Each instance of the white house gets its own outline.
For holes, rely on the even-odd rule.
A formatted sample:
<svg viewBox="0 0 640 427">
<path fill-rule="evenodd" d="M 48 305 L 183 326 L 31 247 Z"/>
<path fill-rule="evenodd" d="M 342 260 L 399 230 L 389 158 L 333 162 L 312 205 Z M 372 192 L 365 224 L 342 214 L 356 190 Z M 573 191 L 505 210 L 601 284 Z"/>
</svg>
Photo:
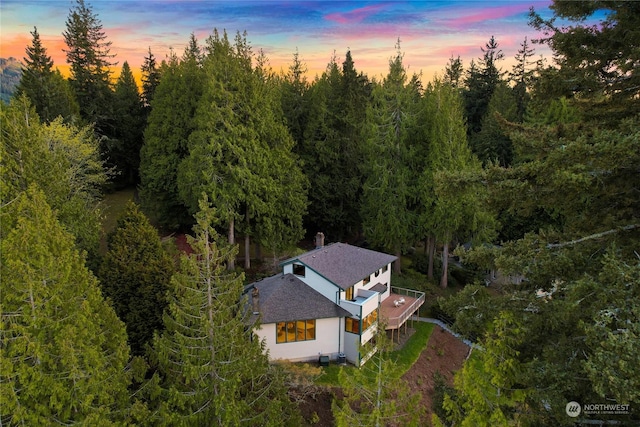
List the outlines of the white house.
<svg viewBox="0 0 640 427">
<path fill-rule="evenodd" d="M 384 318 L 388 329 L 399 329 L 419 308 L 424 302 L 424 293 L 391 287 L 391 263 L 396 260 L 394 256 L 342 243 L 323 246 L 323 236 L 319 233 L 316 249 L 283 261 L 281 273 L 248 285 L 246 291 L 250 296 L 253 315 L 260 318 L 260 326 L 255 331 L 259 338 L 265 340 L 271 360 L 307 361 L 318 360 L 320 356 L 328 356 L 331 360 L 344 359 L 358 366 L 366 361 L 366 356 L 359 353 L 360 345 L 369 341 L 374 335 L 380 318 Z"/>
</svg>

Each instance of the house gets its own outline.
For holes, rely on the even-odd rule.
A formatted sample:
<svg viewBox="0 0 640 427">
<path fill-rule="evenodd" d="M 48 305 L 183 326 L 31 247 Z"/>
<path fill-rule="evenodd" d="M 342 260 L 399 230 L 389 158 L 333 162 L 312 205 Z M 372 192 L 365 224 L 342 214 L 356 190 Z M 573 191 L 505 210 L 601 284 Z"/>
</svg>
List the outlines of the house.
<svg viewBox="0 0 640 427">
<path fill-rule="evenodd" d="M 424 302 L 424 293 L 391 287 L 391 264 L 396 260 L 395 256 L 343 243 L 335 243 L 325 246 L 323 233 L 316 235 L 316 249 L 281 262 L 282 272 L 274 276 L 260 280 L 247 286 L 246 292 L 251 294 L 250 301 L 254 318 L 260 318 L 260 325 L 255 331 L 256 335 L 265 341 L 271 360 L 285 359 L 291 361 L 313 361 L 324 355 L 333 360 L 345 360 L 358 366 L 365 362 L 369 355 L 360 354 L 360 344 L 365 344 L 374 336 L 380 319 L 384 319 L 387 329 L 394 331 L 400 329 Z"/>
</svg>

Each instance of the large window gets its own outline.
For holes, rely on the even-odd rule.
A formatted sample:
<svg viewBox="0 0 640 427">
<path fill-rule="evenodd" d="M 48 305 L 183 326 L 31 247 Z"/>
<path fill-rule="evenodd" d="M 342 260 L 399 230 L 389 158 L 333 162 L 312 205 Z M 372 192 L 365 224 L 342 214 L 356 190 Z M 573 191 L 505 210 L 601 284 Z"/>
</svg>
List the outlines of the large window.
<svg viewBox="0 0 640 427">
<path fill-rule="evenodd" d="M 349 317 L 345 319 L 345 331 L 356 334 L 360 334 L 360 320 L 356 318 L 349 318 Z M 365 331 L 376 323 L 378 314 L 376 309 L 362 320 L 362 331 Z"/>
<path fill-rule="evenodd" d="M 286 322 L 278 322 L 276 325 L 276 330 L 277 334 L 276 341 L 278 343 L 282 343 L 302 341 L 315 340 L 316 334 L 316 322 L 314 318 L 310 320 L 302 320 Z"/>
<path fill-rule="evenodd" d="M 378 313 L 376 309 L 364 318 L 362 324 L 363 322 L 363 330 L 366 330 L 377 322 L 377 317 Z"/>
<path fill-rule="evenodd" d="M 360 323 L 359 319 L 351 318 L 347 317 L 345 320 L 345 330 L 346 332 L 350 332 L 355 334 L 359 334 L 360 332 Z"/>
</svg>

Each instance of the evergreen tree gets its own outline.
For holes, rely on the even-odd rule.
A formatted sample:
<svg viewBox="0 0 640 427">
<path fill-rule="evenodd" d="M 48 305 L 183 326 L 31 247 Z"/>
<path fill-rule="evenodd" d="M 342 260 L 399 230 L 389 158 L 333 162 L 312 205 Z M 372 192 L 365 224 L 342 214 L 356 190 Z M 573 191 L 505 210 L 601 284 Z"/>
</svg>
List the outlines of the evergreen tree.
<svg viewBox="0 0 640 427">
<path fill-rule="evenodd" d="M 140 156 L 140 194 L 143 208 L 148 215 L 161 226 L 170 229 L 177 229 L 191 225 L 194 219 L 180 197 L 178 190 L 177 174 L 179 164 L 189 154 L 188 140 L 195 127 L 195 117 L 197 106 L 203 93 L 205 74 L 195 59 L 180 61 L 174 53 L 161 69 L 162 78 L 154 95 L 154 105 L 149 117 Z"/>
<path fill-rule="evenodd" d="M 416 195 L 412 185 L 421 167 L 413 167 L 416 163 L 416 141 L 412 139 L 412 128 L 416 126 L 418 114 L 416 107 L 421 104 L 414 101 L 411 87 L 407 85 L 407 77 L 402 60 L 399 44 L 396 57 L 389 61 L 389 72 L 380 86 L 374 90 L 374 101 L 373 114 L 375 122 L 375 130 L 372 134 L 366 166 L 366 179 L 361 203 L 364 233 L 370 243 L 384 248 L 400 257 L 403 250 L 417 238 L 415 231 L 417 216 L 415 204 Z M 400 273 L 400 263 L 394 263 L 395 272 Z"/>
<path fill-rule="evenodd" d="M 145 56 L 143 65 L 141 66 L 142 78 L 142 99 L 145 110 L 147 110 L 145 117 L 148 117 L 148 110 L 149 110 L 154 97 L 155 92 L 160 82 L 160 72 L 155 57 L 149 47 L 148 56 Z"/>
<path fill-rule="evenodd" d="M 424 409 L 420 407 L 420 395 L 416 393 L 412 394 L 405 380 L 400 377 L 401 373 L 391 354 L 393 344 L 387 336 L 383 326 L 379 326 L 375 340 L 375 347 L 370 343 L 361 349 L 361 354 L 368 354 L 374 352 L 364 365 L 357 369 L 341 369 L 338 374 L 338 380 L 345 397 L 339 401 L 335 398 L 332 402 L 332 409 L 336 427 L 344 427 L 356 425 L 367 426 L 386 426 L 391 425 L 418 426 Z"/>
<path fill-rule="evenodd" d="M 95 124 L 95 130 L 99 135 L 111 136 L 113 132 L 112 111 L 111 66 L 115 64 L 111 62 L 110 45 L 103 30 L 102 24 L 90 6 L 86 5 L 84 0 L 76 0 L 76 4 L 70 9 L 63 35 L 67 48 L 66 52 L 67 62 L 71 68 L 70 81 L 80 108 L 81 117 L 88 122 Z"/>
<path fill-rule="evenodd" d="M 220 36 L 216 31 L 208 42 L 208 55 L 205 64 L 210 79 L 200 104 L 196 119 L 197 128 L 190 138 L 189 156 L 179 166 L 178 185 L 182 198 L 192 211 L 196 211 L 199 199 L 203 192 L 211 197 L 219 211 L 223 227 L 227 227 L 229 243 L 234 244 L 236 228 L 241 228 L 246 237 L 245 244 L 249 247 L 249 236 L 256 235 L 255 221 L 272 222 L 271 227 L 262 230 L 265 234 L 269 229 L 269 239 L 266 234 L 260 237 L 273 243 L 276 236 L 273 232 L 274 221 L 280 221 L 290 230 L 280 233 L 279 239 L 287 237 L 287 245 L 295 244 L 302 234 L 301 218 L 304 213 L 306 194 L 303 176 L 292 153 L 293 142 L 283 123 L 280 111 L 275 108 L 277 99 L 271 85 L 261 78 L 259 70 L 252 69 L 250 48 L 244 36 L 238 35 L 232 47 L 225 34 Z M 282 174 L 282 170 L 287 170 L 287 175 Z M 293 192 L 300 189 L 299 195 Z"/>
<path fill-rule="evenodd" d="M 306 221 L 308 227 L 315 227 L 336 241 L 357 236 L 361 232 L 360 201 L 364 177 L 362 170 L 368 130 L 366 112 L 371 99 L 371 85 L 365 75 L 357 72 L 351 53 L 347 52 L 346 57 L 341 70 L 334 56 L 321 77 L 315 81 L 309 93 L 310 114 L 304 141 L 300 151 L 310 183 L 309 206 L 309 214 Z"/>
<path fill-rule="evenodd" d="M 459 55 L 456 59 L 452 56 L 451 57 L 446 65 L 443 79 L 445 83 L 451 84 L 453 87 L 458 88 L 461 86 L 462 82 L 461 80 L 463 76 L 463 63 Z"/>
<path fill-rule="evenodd" d="M 532 85 L 534 71 L 529 69 L 530 66 L 539 63 L 536 61 L 531 62 L 530 58 L 535 54 L 535 50 L 529 46 L 526 36 L 523 42 L 515 57 L 516 63 L 513 67 L 509 77 L 514 83 L 513 89 L 516 100 L 517 107 L 516 114 L 516 121 L 521 123 L 524 119 L 529 99 L 529 89 Z"/>
<path fill-rule="evenodd" d="M 498 67 L 498 62 L 504 58 L 504 55 L 500 49 L 493 35 L 482 49 L 483 57 L 478 60 L 478 64 L 473 63 L 469 70 L 465 81 L 466 89 L 463 93 L 465 110 L 469 135 L 472 137 L 480 131 L 483 118 L 485 117 L 490 100 L 496 87 L 502 78 L 502 73 Z"/>
<path fill-rule="evenodd" d="M 282 379 L 263 353 L 264 344 L 255 339 L 248 319 L 247 300 L 243 295 L 242 275 L 232 272 L 225 272 L 225 264 L 235 256 L 236 247 L 220 242 L 211 224 L 217 222 L 214 209 L 203 201 L 194 230 L 197 237 L 189 240 L 195 254 L 182 257 L 180 270 L 172 278 L 173 293 L 164 320 L 166 330 L 154 338 L 154 347 L 157 354 L 157 371 L 151 384 L 158 384 L 156 423 L 160 425 L 278 426 L 288 422 L 295 426 L 298 421 L 284 390 Z"/>
<path fill-rule="evenodd" d="M 20 82 L 16 90 L 16 97 L 25 94 L 30 100 L 41 120 L 49 123 L 59 116 L 63 117 L 65 121 L 72 121 L 79 116 L 78 106 L 67 82 L 61 75 L 57 69 L 53 71 L 53 62 L 42 44 L 36 27 L 34 26 L 32 44 L 26 48 L 27 56 L 23 58 L 25 65 Z"/>
<path fill-rule="evenodd" d="M 2 281 L 11 286 L 4 286 L 1 295 L 0 394 L 2 398 L 0 420 L 3 425 L 23 425 L 44 426 L 60 424 L 115 425 L 125 419 L 129 398 L 128 387 L 130 379 L 125 369 L 129 356 L 124 326 L 100 294 L 97 281 L 85 265 L 83 257 L 75 248 L 74 239 L 58 222 L 44 195 L 34 184 L 9 205 L 2 205 L 3 235 L 0 252 Z"/>
<path fill-rule="evenodd" d="M 635 32 L 640 24 L 640 4 L 634 1 L 612 2 L 568 2 L 554 1 L 550 7 L 553 12 L 553 18 L 546 20 L 531 10 L 530 24 L 544 35 L 535 42 L 547 44 L 553 51 L 555 59 L 562 73 L 561 88 L 568 84 L 572 95 L 590 98 L 591 102 L 579 104 L 586 115 L 590 117 L 605 116 L 618 119 L 637 115 L 640 110 L 639 96 L 640 76 L 637 65 L 640 58 L 639 39 Z M 598 24 L 587 24 L 587 20 L 598 18 Z M 560 28 L 556 24 L 556 19 L 566 20 Z"/>
<path fill-rule="evenodd" d="M 443 244 L 441 287 L 446 288 L 448 284 L 449 245 L 456 237 L 460 242 L 475 238 L 492 239 L 494 226 L 493 219 L 486 206 L 486 190 L 474 177 L 481 169 L 480 163 L 471 152 L 467 144 L 461 99 L 455 88 L 436 80 L 425 94 L 425 106 L 424 115 L 429 124 L 428 133 L 430 143 L 428 157 L 428 165 L 421 174 L 419 188 L 421 205 L 426 208 L 421 213 L 421 227 L 437 242 Z"/>
<path fill-rule="evenodd" d="M 518 104 L 517 93 L 505 83 L 501 83 L 496 86 L 487 108 L 487 112 L 482 121 L 482 126 L 480 131 L 474 137 L 474 152 L 484 164 L 494 162 L 504 166 L 510 166 L 513 160 L 513 145 L 506 131 L 501 128 L 500 121 L 505 120 L 512 122 L 518 121 Z"/>
<path fill-rule="evenodd" d="M 116 313 L 121 320 L 125 322 L 129 344 L 134 355 L 143 355 L 146 344 L 150 342 L 154 332 L 162 329 L 162 315 L 166 305 L 166 297 L 169 287 L 169 281 L 174 269 L 173 260 L 163 247 L 157 232 L 134 203 L 130 201 L 118 221 L 117 227 L 108 237 L 108 249 L 101 266 L 99 275 L 105 296 L 111 299 Z"/>
<path fill-rule="evenodd" d="M 79 128 L 72 125 L 64 124 L 60 118 L 46 125 L 41 124 L 38 117 L 25 96 L 12 100 L 9 106 L 0 110 L 3 169 L 3 176 L 0 196 L 4 203 L 9 203 L 30 186 L 34 184 L 43 191 L 51 208 L 55 210 L 58 219 L 66 229 L 74 235 L 79 249 L 87 252 L 91 269 L 96 268 L 101 225 L 101 211 L 99 203 L 102 188 L 106 182 L 108 176 L 100 157 L 96 140 L 91 127 Z"/>
<path fill-rule="evenodd" d="M 126 60 L 123 64 L 121 73 L 116 83 L 114 97 L 114 122 L 116 127 L 114 137 L 108 141 L 107 146 L 109 161 L 114 167 L 117 175 L 114 180 L 117 184 L 125 186 L 138 183 L 140 160 L 140 151 L 142 146 L 145 123 L 143 108 L 137 84 Z"/>
<path fill-rule="evenodd" d="M 293 61 L 289 68 L 287 73 L 283 78 L 281 84 L 281 100 L 283 113 L 286 120 L 288 128 L 296 145 L 294 149 L 299 154 L 304 135 L 304 131 L 307 125 L 309 111 L 307 94 L 309 89 L 309 85 L 305 75 L 307 71 L 306 65 L 300 60 L 297 49 L 293 57 Z"/>
</svg>

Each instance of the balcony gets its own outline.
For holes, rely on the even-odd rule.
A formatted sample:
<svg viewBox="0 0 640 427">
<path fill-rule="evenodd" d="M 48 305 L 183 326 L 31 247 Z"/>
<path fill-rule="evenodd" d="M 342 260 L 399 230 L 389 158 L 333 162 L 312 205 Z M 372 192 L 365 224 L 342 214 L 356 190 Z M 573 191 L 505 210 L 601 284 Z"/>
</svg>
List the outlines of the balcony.
<svg viewBox="0 0 640 427">
<path fill-rule="evenodd" d="M 418 311 L 425 301 L 425 293 L 403 288 L 391 287 L 391 292 L 388 298 L 381 302 L 380 307 L 380 316 L 386 324 L 386 330 L 396 330 L 405 325 L 407 320 Z"/>
<path fill-rule="evenodd" d="M 363 289 L 359 289 L 353 300 L 340 300 L 340 306 L 350 312 L 354 316 L 361 316 L 361 312 L 364 317 L 378 307 L 379 293 L 377 292 Z"/>
</svg>

